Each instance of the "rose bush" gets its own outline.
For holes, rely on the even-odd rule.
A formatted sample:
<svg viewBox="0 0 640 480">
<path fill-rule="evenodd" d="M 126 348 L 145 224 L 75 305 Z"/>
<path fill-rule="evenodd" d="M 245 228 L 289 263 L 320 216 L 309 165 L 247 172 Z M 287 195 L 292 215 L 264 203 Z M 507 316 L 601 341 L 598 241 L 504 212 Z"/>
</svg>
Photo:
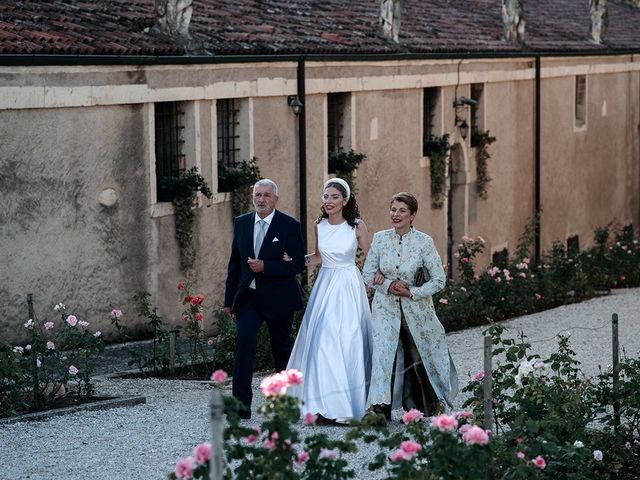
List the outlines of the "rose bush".
<svg viewBox="0 0 640 480">
<path fill-rule="evenodd" d="M 82 401 L 94 395 L 95 391 L 91 380 L 98 356 L 105 348 L 100 331 L 90 331 L 88 322 L 68 313 L 65 305 L 59 303 L 53 308 L 59 318 L 42 323 L 36 318 L 27 320 L 24 325 L 28 332 L 28 343 L 24 346 L 13 346 L 5 345 L 0 348 L 0 416 L 4 417 L 37 410 L 42 410 L 62 401 Z"/>
<path fill-rule="evenodd" d="M 493 433 L 484 429 L 482 388 L 487 374 L 482 371 L 475 373 L 464 390 L 471 394 L 466 404 L 470 411 L 448 412 L 427 419 L 421 411 L 413 409 L 402 415 L 403 429 L 393 433 L 370 415 L 346 428 L 344 441 L 331 440 L 322 433 L 302 437 L 295 427 L 301 416 L 298 400 L 287 395 L 288 388 L 303 381 L 302 374 L 292 369 L 263 379 L 260 387 L 267 401 L 260 409 L 264 419 L 261 425 L 248 425 L 239 419 L 240 404 L 232 398 L 225 398 L 227 421 L 224 439 L 225 478 L 274 479 L 314 479 L 353 478 L 356 473 L 349 465 L 349 455 L 361 448 L 376 452 L 368 470 L 384 470 L 385 479 L 445 479 L 473 480 L 498 479 L 554 479 L 585 480 L 631 478 L 637 470 L 640 447 L 640 360 L 627 358 L 620 366 L 620 381 L 613 387 L 612 371 L 603 372 L 598 378 L 588 379 L 582 375 L 567 336 L 558 336 L 558 350 L 544 359 L 534 353 L 524 337 L 508 338 L 503 327 L 496 325 L 489 329 L 498 363 L 493 373 Z M 205 455 L 198 456 L 194 453 L 191 457 L 179 460 L 169 479 L 208 479 L 210 465 Z M 225 372 L 215 371 L 211 378 L 218 382 L 226 380 Z M 301 421 L 306 425 L 313 424 L 317 417 L 308 413 Z M 618 405 L 616 417 L 611 409 L 614 404 Z"/>
</svg>

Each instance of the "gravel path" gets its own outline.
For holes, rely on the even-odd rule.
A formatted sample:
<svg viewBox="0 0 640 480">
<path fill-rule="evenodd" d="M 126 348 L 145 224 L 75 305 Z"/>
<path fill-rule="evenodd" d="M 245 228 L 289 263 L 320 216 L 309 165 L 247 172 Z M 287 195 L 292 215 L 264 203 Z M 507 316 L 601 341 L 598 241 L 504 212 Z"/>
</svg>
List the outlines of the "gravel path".
<svg viewBox="0 0 640 480">
<path fill-rule="evenodd" d="M 94 479 L 99 480 L 126 479 L 164 479 L 177 458 L 188 455 L 195 444 L 208 439 L 209 432 L 207 407 L 211 386 L 198 382 L 149 379 L 125 380 L 104 376 L 95 378 L 99 395 L 145 395 L 148 403 L 134 407 L 79 413 L 54 418 L 41 422 L 19 423 L 0 426 L 0 478 L 18 480 Z M 533 345 L 533 350 L 544 357 L 556 348 L 555 334 L 570 331 L 572 346 L 587 375 L 597 374 L 598 366 L 611 364 L 611 313 L 618 313 L 620 320 L 620 344 L 627 356 L 637 356 L 640 351 L 640 288 L 614 291 L 611 295 L 511 320 L 504 323 L 513 337 L 521 330 Z M 467 383 L 470 375 L 482 368 L 483 351 L 482 326 L 448 335 L 449 346 L 459 372 L 461 386 Z M 301 427 L 299 431 L 303 434 L 321 431 L 337 439 L 344 435 L 346 427 Z M 353 460 L 353 466 L 366 464 L 373 449 L 362 449 Z M 364 470 L 358 477 L 373 480 L 383 477 Z M 255 379 L 256 407 L 261 397 L 257 389 L 259 379 Z M 401 423 L 391 422 L 392 430 L 402 429 Z M 260 417 L 254 412 L 254 419 L 247 424 L 259 423 Z M 458 408 L 465 399 L 458 397 Z"/>
</svg>

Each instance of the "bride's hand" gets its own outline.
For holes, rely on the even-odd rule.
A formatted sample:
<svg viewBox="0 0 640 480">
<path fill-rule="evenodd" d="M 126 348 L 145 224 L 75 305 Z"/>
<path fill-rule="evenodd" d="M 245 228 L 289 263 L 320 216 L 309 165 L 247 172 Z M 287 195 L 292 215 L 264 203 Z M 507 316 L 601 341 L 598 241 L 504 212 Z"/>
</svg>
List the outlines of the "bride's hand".
<svg viewBox="0 0 640 480">
<path fill-rule="evenodd" d="M 282 258 L 283 261 L 292 261 L 292 258 L 285 252 Z"/>
<path fill-rule="evenodd" d="M 373 280 L 372 285 L 380 285 L 384 283 L 385 278 L 383 274 L 378 270 L 375 275 Z"/>
</svg>

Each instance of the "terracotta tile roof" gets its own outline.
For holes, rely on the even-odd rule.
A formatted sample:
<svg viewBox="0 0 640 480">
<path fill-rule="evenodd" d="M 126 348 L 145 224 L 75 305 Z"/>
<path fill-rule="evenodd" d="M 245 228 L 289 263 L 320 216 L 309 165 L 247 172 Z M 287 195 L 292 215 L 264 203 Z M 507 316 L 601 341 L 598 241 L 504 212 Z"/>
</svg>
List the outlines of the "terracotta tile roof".
<svg viewBox="0 0 640 480">
<path fill-rule="evenodd" d="M 373 0 L 194 0 L 190 32 L 203 46 L 205 54 L 216 55 L 432 53 L 547 51 L 585 51 L 640 50 L 640 9 L 627 4 L 624 0 L 609 0 L 609 29 L 603 46 L 590 43 L 587 37 L 590 21 L 587 0 L 524 0 L 526 28 L 526 47 L 516 47 L 503 40 L 500 0 L 407 0 L 403 1 L 400 42 L 396 44 L 377 35 L 379 0 Z M 14 0 L 0 2 L 0 54 L 24 54 L 159 56 L 184 55 L 184 49 L 165 39 L 161 39 L 148 32 L 154 21 L 154 0 Z"/>
</svg>

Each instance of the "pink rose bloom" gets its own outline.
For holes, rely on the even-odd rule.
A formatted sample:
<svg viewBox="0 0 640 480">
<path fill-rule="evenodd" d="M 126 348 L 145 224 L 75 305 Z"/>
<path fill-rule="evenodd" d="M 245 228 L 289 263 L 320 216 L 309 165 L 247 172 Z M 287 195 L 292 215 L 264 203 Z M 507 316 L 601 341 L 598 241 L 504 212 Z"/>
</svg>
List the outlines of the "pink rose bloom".
<svg viewBox="0 0 640 480">
<path fill-rule="evenodd" d="M 54 322 L 47 322 L 44 324 L 45 330 L 50 330 L 54 328 Z"/>
<path fill-rule="evenodd" d="M 519 459 L 523 459 L 525 458 L 525 454 L 522 452 L 518 451 L 516 454 L 516 457 Z"/>
<path fill-rule="evenodd" d="M 217 369 L 219 370 L 214 371 L 211 376 L 211 380 L 217 383 L 220 383 L 224 381 L 228 378 L 228 374 L 223 370 L 221 369 Z"/>
<path fill-rule="evenodd" d="M 209 339 L 207 342 L 208 345 L 211 346 L 214 344 L 214 340 L 213 339 Z"/>
<path fill-rule="evenodd" d="M 66 320 L 66 321 L 70 326 L 75 327 L 78 322 L 77 318 L 73 315 L 69 315 Z"/>
<path fill-rule="evenodd" d="M 276 446 L 275 441 L 271 439 L 265 439 L 262 446 L 263 446 L 263 448 L 271 451 L 275 450 Z"/>
<path fill-rule="evenodd" d="M 413 457 L 413 454 L 406 452 L 401 449 L 398 449 L 389 455 L 389 460 L 392 462 L 408 461 L 409 460 Z"/>
<path fill-rule="evenodd" d="M 448 415 L 444 414 L 440 414 L 440 415 L 433 417 L 431 421 L 431 425 L 437 428 L 441 431 L 453 431 L 457 428 L 458 424 L 457 419 L 453 416 Z"/>
<path fill-rule="evenodd" d="M 185 281 L 179 281 L 177 285 L 177 289 L 181 291 L 182 290 L 184 290 L 185 286 Z"/>
<path fill-rule="evenodd" d="M 297 456 L 295 462 L 296 466 L 300 467 L 303 464 L 308 461 L 309 457 L 309 453 L 303 450 Z"/>
<path fill-rule="evenodd" d="M 439 301 L 439 303 L 447 305 L 445 304 L 448 304 L 448 300 L 445 298 L 441 298 Z"/>
<path fill-rule="evenodd" d="M 191 457 L 187 457 L 179 460 L 176 464 L 174 472 L 177 478 L 182 480 L 183 479 L 191 479 L 193 474 L 193 470 L 195 466 L 195 460 Z"/>
<path fill-rule="evenodd" d="M 260 433 L 260 429 L 258 427 L 254 427 L 253 429 L 255 433 L 256 434 L 250 434 L 244 439 L 248 442 L 247 443 L 251 444 L 257 441 L 259 437 Z"/>
<path fill-rule="evenodd" d="M 286 375 L 281 373 L 277 373 L 269 377 L 264 378 L 260 386 L 263 394 L 267 397 L 278 396 L 286 394 L 288 383 L 289 385 L 288 379 Z"/>
<path fill-rule="evenodd" d="M 542 299 L 542 295 L 541 295 L 537 293 L 536 292 L 534 296 L 535 298 L 535 299 L 539 301 L 540 300 Z"/>
<path fill-rule="evenodd" d="M 199 312 L 196 315 L 196 321 L 202 321 L 203 317 L 203 314 Z"/>
<path fill-rule="evenodd" d="M 629 441 L 628 441 L 624 444 L 624 448 L 627 449 L 631 449 L 631 445 Z"/>
<path fill-rule="evenodd" d="M 317 420 L 318 416 L 309 412 L 308 412 L 304 415 L 303 422 L 306 425 L 314 425 Z"/>
<path fill-rule="evenodd" d="M 289 385 L 301 385 L 303 382 L 303 373 L 296 369 L 290 369 L 285 372 L 281 372 L 286 375 Z"/>
<path fill-rule="evenodd" d="M 54 342 L 50 341 L 49 340 L 46 344 L 46 348 L 49 350 L 51 350 L 55 349 L 55 345 Z"/>
<path fill-rule="evenodd" d="M 402 419 L 403 423 L 407 424 L 420 421 L 424 416 L 424 414 L 420 411 L 414 408 L 412 408 L 407 412 L 403 415 Z"/>
<path fill-rule="evenodd" d="M 414 454 L 422 450 L 422 446 L 417 442 L 410 440 L 406 440 L 408 441 L 403 441 L 400 446 L 400 449 L 407 453 Z"/>
<path fill-rule="evenodd" d="M 472 426 L 473 425 L 467 423 L 460 426 L 459 431 L 461 435 L 464 435 Z"/>
<path fill-rule="evenodd" d="M 494 282 L 495 280 L 496 285 L 497 284 L 501 283 L 502 279 L 499 277 L 495 277 Z"/>
<path fill-rule="evenodd" d="M 465 411 L 461 411 L 456 414 L 457 419 L 458 418 L 470 419 L 473 417 L 473 413 L 471 412 Z"/>
<path fill-rule="evenodd" d="M 536 467 L 542 470 L 543 469 L 546 467 L 546 463 L 543 457 L 539 455 L 533 459 L 532 462 Z"/>
<path fill-rule="evenodd" d="M 499 268 L 495 266 L 488 270 L 487 269 L 487 274 L 491 277 L 493 277 L 500 272 L 500 270 Z"/>
<path fill-rule="evenodd" d="M 474 425 L 462 434 L 462 438 L 465 443 L 471 445 L 471 444 L 486 445 L 489 441 L 489 435 L 485 430 L 480 427 Z"/>
<path fill-rule="evenodd" d="M 336 450 L 326 449 L 328 448 L 322 448 L 321 450 L 318 458 L 321 459 L 334 460 L 337 458 L 337 454 Z"/>
<path fill-rule="evenodd" d="M 270 438 L 265 440 L 263 443 L 263 448 L 270 450 L 274 450 L 276 447 L 276 441 L 279 437 L 279 436 L 278 432 L 273 432 Z"/>
<path fill-rule="evenodd" d="M 203 294 L 200 294 L 196 296 L 191 298 L 191 304 L 194 306 L 200 305 L 203 301 L 205 297 L 204 296 Z"/>
<path fill-rule="evenodd" d="M 473 379 L 476 381 L 480 381 L 485 377 L 485 373 L 484 370 L 480 370 L 474 375 Z"/>
<path fill-rule="evenodd" d="M 85 327 L 87 327 L 89 324 L 89 322 L 82 320 L 78 322 L 80 326 Z"/>
<path fill-rule="evenodd" d="M 68 370 L 69 374 L 73 376 L 75 376 L 79 371 L 75 366 L 71 365 Z"/>
<path fill-rule="evenodd" d="M 198 445 L 194 448 L 193 455 L 197 464 L 201 465 L 205 463 L 211 459 L 211 455 L 212 449 L 211 444 L 207 442 Z"/>
<path fill-rule="evenodd" d="M 94 338 L 95 336 L 97 338 L 101 336 L 101 331 L 96 331 L 94 334 Z"/>
<path fill-rule="evenodd" d="M 119 309 L 113 309 L 111 312 L 111 316 L 117 319 L 119 319 L 123 314 L 121 310 Z"/>
</svg>

